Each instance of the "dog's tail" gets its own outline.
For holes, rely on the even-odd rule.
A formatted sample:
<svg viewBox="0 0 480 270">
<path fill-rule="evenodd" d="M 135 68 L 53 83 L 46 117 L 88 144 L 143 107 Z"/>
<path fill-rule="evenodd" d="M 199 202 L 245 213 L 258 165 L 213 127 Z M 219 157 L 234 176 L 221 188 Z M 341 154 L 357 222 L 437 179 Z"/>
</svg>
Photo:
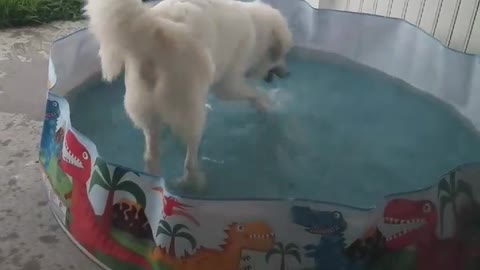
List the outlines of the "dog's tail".
<svg viewBox="0 0 480 270">
<path fill-rule="evenodd" d="M 143 58 L 151 56 L 152 51 L 162 51 L 168 44 L 173 45 L 176 37 L 173 32 L 174 28 L 179 28 L 173 23 L 161 18 L 153 13 L 151 9 L 142 3 L 141 0 L 89 0 L 84 9 L 86 14 L 89 18 L 89 27 L 91 31 L 100 44 L 100 54 L 102 65 L 102 72 L 105 80 L 111 81 L 120 74 L 123 68 L 126 55 L 131 55 L 136 58 Z"/>
</svg>

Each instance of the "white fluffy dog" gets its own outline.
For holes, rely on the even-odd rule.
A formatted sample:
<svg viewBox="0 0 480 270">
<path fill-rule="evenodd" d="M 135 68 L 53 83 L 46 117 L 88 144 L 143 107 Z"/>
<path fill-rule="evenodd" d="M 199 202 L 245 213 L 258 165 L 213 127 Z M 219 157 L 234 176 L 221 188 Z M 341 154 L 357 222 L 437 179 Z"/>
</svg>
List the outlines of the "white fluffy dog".
<svg viewBox="0 0 480 270">
<path fill-rule="evenodd" d="M 159 139 L 161 125 L 168 125 L 175 135 L 179 136 L 187 147 L 184 168 L 184 175 L 180 181 L 200 187 L 205 183 L 198 162 L 198 150 L 206 117 L 206 110 L 205 106 L 208 92 L 212 91 L 218 98 L 229 100 L 248 100 L 260 111 L 268 108 L 268 99 L 247 83 L 248 78 L 271 80 L 273 75 L 284 77 L 286 73 L 284 58 L 292 45 L 292 37 L 285 20 L 278 10 L 259 2 L 240 2 L 232 0 L 164 0 L 152 8 L 148 8 L 138 0 L 89 0 L 85 8 L 87 15 L 90 19 L 90 30 L 99 42 L 102 71 L 105 80 L 112 81 L 125 69 L 125 79 L 126 91 L 124 102 L 126 111 L 135 125 L 143 130 L 145 138 L 145 150 L 144 157 L 146 171 L 156 175 L 160 174 Z"/>
</svg>

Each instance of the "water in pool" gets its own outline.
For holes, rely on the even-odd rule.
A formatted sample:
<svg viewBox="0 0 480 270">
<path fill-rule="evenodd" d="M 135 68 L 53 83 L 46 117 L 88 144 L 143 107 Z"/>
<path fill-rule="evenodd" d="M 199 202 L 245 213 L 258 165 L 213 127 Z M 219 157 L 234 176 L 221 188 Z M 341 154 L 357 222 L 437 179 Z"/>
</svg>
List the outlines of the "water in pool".
<svg viewBox="0 0 480 270">
<path fill-rule="evenodd" d="M 259 88 L 268 91 L 275 104 L 273 111 L 265 116 L 258 115 L 246 102 L 224 102 L 210 96 L 208 118 L 200 153 L 201 164 L 209 180 L 208 191 L 201 196 L 212 198 L 283 198 L 290 197 L 328 201 L 366 207 L 375 203 L 385 194 L 407 191 L 425 187 L 437 180 L 440 175 L 462 163 L 480 160 L 480 136 L 456 114 L 439 102 L 379 73 L 350 65 L 341 65 L 318 60 L 310 54 L 292 53 L 288 60 L 291 75 L 288 79 L 276 81 L 272 84 L 260 84 Z M 99 82 L 87 85 L 73 91 L 67 97 L 71 104 L 72 124 L 95 142 L 101 155 L 111 162 L 142 170 L 143 137 L 141 131 L 134 128 L 123 108 L 124 86 L 122 78 L 111 85 Z M 163 137 L 161 150 L 163 175 L 170 181 L 181 175 L 184 155 L 184 146 L 167 132 Z"/>
</svg>

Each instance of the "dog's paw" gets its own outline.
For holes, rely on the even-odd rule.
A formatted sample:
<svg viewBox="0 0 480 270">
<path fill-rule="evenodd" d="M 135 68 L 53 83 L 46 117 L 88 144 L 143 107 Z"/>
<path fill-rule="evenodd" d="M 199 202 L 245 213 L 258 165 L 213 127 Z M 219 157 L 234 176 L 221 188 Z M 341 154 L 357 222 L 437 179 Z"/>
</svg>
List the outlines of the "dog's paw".
<svg viewBox="0 0 480 270">
<path fill-rule="evenodd" d="M 160 168 L 158 164 L 159 163 L 152 159 L 145 159 L 144 170 L 146 172 L 149 174 L 157 176 L 161 175 L 160 174 Z"/>
<path fill-rule="evenodd" d="M 176 182 L 176 187 L 182 190 L 187 190 L 197 192 L 201 192 L 205 190 L 207 183 L 206 177 L 205 176 L 203 172 L 196 170 L 198 171 L 185 171 L 184 175 Z"/>
<path fill-rule="evenodd" d="M 265 113 L 269 112 L 272 108 L 272 103 L 269 97 L 270 96 L 264 95 L 263 94 L 258 96 L 253 100 L 252 99 L 252 104 L 259 113 Z"/>
</svg>

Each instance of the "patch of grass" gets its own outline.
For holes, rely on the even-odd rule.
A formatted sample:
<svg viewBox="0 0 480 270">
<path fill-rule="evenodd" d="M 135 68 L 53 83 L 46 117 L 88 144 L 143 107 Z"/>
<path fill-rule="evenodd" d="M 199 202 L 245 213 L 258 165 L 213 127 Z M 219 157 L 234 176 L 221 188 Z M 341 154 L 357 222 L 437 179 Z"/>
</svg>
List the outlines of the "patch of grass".
<svg viewBox="0 0 480 270">
<path fill-rule="evenodd" d="M 84 0 L 0 0 L 0 28 L 25 26 L 43 24 L 53 21 L 62 20 L 78 20 L 83 18 L 81 9 L 84 4 Z"/>
</svg>

